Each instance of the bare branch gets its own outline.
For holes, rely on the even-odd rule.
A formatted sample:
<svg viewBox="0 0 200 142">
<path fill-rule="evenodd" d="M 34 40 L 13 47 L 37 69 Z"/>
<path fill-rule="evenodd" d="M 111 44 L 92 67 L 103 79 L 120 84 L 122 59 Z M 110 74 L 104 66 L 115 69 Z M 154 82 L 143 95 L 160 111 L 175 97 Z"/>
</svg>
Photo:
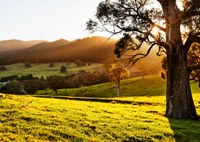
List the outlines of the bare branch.
<svg viewBox="0 0 200 142">
<path fill-rule="evenodd" d="M 157 43 L 153 43 L 149 48 L 146 53 L 147 54 L 139 53 L 134 55 L 130 58 L 130 62 L 131 60 L 133 65 L 134 64 L 141 59 L 144 58 L 149 55 L 149 54 L 152 49 L 156 44 Z M 138 58 L 138 56 L 139 56 L 139 57 Z"/>
</svg>

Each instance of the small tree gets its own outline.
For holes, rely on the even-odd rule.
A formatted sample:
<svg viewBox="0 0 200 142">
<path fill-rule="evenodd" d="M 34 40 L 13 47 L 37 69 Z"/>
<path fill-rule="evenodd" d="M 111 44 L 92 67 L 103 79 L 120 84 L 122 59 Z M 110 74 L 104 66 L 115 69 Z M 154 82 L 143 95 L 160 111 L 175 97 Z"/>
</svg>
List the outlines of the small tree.
<svg viewBox="0 0 200 142">
<path fill-rule="evenodd" d="M 25 64 L 24 62 L 24 67 L 28 68 L 31 67 L 31 63 L 30 62 L 26 62 Z"/>
<path fill-rule="evenodd" d="M 53 63 L 51 63 L 50 62 L 49 67 L 54 67 L 55 64 Z"/>
<path fill-rule="evenodd" d="M 124 65 L 119 63 L 115 63 L 117 64 L 113 64 L 109 65 L 109 67 L 107 69 L 108 74 L 111 81 L 115 83 L 117 86 L 117 95 L 119 98 L 120 94 L 120 80 L 128 77 L 130 73 Z"/>
<path fill-rule="evenodd" d="M 0 71 L 5 71 L 7 68 L 3 65 L 0 66 Z"/>
<path fill-rule="evenodd" d="M 80 66 L 85 66 L 87 64 L 79 59 L 78 59 L 74 62 L 77 66 L 82 67 Z"/>
<path fill-rule="evenodd" d="M 60 73 L 65 73 L 66 71 L 66 67 L 65 66 L 61 66 L 60 71 Z"/>
</svg>

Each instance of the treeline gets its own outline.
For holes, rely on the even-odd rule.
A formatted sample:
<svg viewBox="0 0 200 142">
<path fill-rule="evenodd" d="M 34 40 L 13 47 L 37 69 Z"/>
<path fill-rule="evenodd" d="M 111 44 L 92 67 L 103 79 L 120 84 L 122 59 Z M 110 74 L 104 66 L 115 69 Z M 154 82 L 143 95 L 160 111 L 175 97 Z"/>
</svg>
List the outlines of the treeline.
<svg viewBox="0 0 200 142">
<path fill-rule="evenodd" d="M 97 84 L 102 83 L 108 82 L 109 80 L 107 73 L 104 73 L 97 71 L 91 73 L 84 70 L 82 70 L 77 73 L 66 77 L 56 75 L 54 76 L 50 76 L 45 79 L 44 77 L 39 78 L 37 77 L 33 77 L 32 73 L 28 75 L 23 75 L 19 77 L 15 75 L 0 78 L 0 91 L 1 93 L 10 94 L 34 94 L 39 90 L 51 89 L 55 91 L 56 95 L 58 89 L 77 88 L 84 86 L 88 86 Z"/>
</svg>

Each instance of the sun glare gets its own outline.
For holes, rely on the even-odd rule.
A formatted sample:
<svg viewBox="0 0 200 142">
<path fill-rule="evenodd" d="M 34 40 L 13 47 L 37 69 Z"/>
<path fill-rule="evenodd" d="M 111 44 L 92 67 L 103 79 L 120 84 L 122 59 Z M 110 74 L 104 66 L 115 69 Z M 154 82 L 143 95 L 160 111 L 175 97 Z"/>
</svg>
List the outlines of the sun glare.
<svg viewBox="0 0 200 142">
<path fill-rule="evenodd" d="M 160 34 L 160 30 L 156 27 L 154 26 L 151 32 L 154 36 L 158 36 Z"/>
</svg>

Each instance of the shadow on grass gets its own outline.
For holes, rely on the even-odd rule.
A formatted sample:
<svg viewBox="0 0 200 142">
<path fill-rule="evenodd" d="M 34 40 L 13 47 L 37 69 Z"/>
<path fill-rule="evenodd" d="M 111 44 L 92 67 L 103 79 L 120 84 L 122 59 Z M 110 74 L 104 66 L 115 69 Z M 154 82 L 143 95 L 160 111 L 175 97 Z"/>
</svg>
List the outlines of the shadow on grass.
<svg viewBox="0 0 200 142">
<path fill-rule="evenodd" d="M 176 141 L 177 142 L 199 142 L 200 140 L 200 121 L 186 120 L 178 119 L 174 119 L 170 118 L 169 120 L 168 118 L 170 125 L 170 126 L 174 133 L 174 137 Z"/>
</svg>

